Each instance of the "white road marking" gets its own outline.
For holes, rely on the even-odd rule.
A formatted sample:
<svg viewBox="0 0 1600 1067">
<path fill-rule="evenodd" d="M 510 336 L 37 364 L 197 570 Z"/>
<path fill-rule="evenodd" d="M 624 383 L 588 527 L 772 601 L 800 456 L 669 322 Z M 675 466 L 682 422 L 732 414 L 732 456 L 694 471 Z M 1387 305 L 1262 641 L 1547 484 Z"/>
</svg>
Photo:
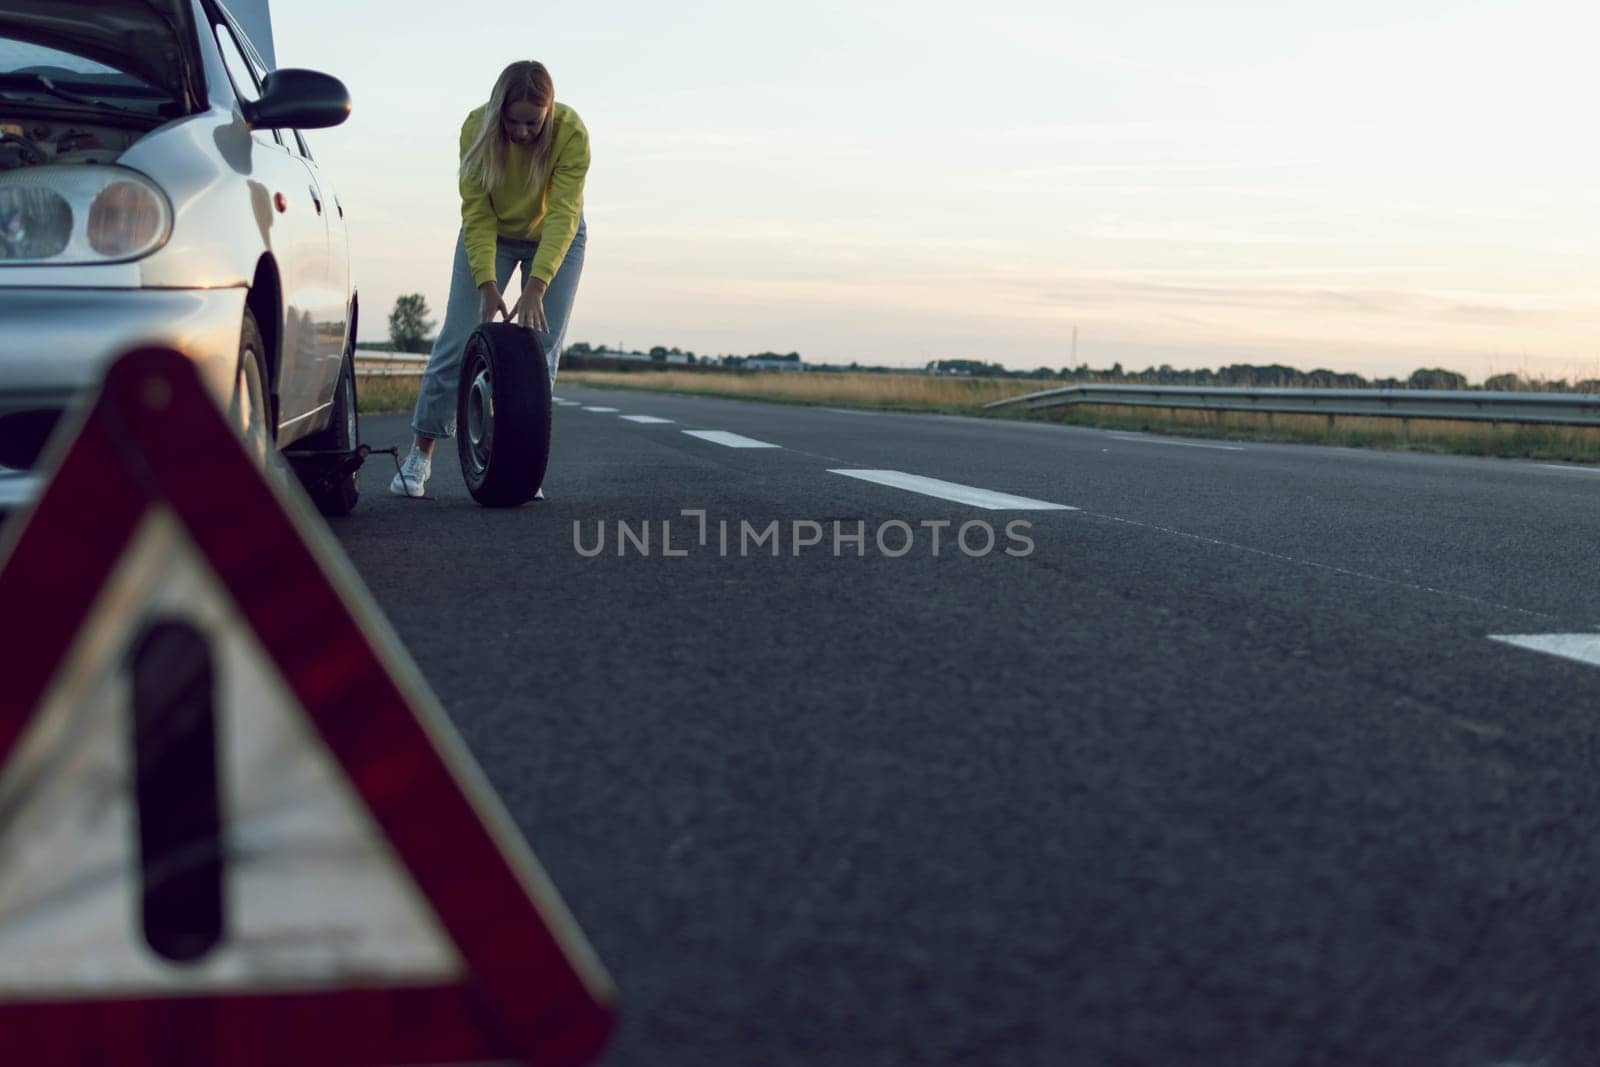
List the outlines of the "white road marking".
<svg viewBox="0 0 1600 1067">
<path fill-rule="evenodd" d="M 1220 450 L 1239 451 L 1245 450 L 1244 446 L 1234 446 L 1172 440 L 1167 440 L 1156 437 L 1108 434 L 1111 439 L 1120 441 L 1186 447 Z"/>
<path fill-rule="evenodd" d="M 851 415 L 860 415 L 873 416 L 885 414 L 884 412 L 875 410 L 849 409 L 826 407 L 822 409 L 832 413 Z"/>
<path fill-rule="evenodd" d="M 779 446 L 745 437 L 741 435 L 724 431 L 712 431 L 684 430 L 685 434 L 727 447 L 734 448 L 778 448 Z"/>
<path fill-rule="evenodd" d="M 673 422 L 673 420 L 647 415 L 622 415 L 621 418 L 625 420 L 643 424 L 668 424 Z"/>
<path fill-rule="evenodd" d="M 591 412 L 608 413 L 614 413 L 620 410 L 614 407 L 598 406 L 584 406 L 583 410 Z"/>
<path fill-rule="evenodd" d="M 829 472 L 869 482 L 992 510 L 1079 510 L 1074 507 L 1032 499 L 890 470 L 833 469 Z"/>
<path fill-rule="evenodd" d="M 1577 472 L 1591 474 L 1600 474 L 1600 468 L 1548 463 L 1542 463 L 1537 466 L 1553 469 Z"/>
<path fill-rule="evenodd" d="M 1600 633 L 1554 633 L 1550 634 L 1490 635 L 1490 639 L 1522 648 L 1557 656 L 1593 666 L 1600 666 Z"/>
</svg>

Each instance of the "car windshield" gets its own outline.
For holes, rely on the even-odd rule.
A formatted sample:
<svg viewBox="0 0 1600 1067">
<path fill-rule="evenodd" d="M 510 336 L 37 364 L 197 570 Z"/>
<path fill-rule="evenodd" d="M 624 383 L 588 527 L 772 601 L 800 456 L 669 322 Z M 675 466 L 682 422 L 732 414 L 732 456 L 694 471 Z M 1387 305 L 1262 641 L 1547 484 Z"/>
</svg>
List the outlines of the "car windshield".
<svg viewBox="0 0 1600 1067">
<path fill-rule="evenodd" d="M 0 92 L 9 98 L 23 97 L 61 100 L 90 106 L 101 105 L 155 114 L 172 101 L 169 94 L 132 73 L 74 53 L 0 35 Z"/>
</svg>

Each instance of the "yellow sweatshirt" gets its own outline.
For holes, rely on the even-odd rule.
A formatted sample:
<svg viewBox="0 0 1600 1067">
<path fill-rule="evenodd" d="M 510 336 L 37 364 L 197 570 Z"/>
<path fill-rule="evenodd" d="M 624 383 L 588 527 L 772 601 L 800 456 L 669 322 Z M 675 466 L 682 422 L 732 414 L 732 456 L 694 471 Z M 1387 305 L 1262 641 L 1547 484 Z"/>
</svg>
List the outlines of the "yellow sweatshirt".
<svg viewBox="0 0 1600 1067">
<path fill-rule="evenodd" d="M 571 107 L 555 102 L 550 120 L 555 124 L 550 170 L 530 185 L 527 179 L 531 153 L 527 148 L 511 143 L 504 177 L 495 188 L 486 192 L 480 185 L 460 182 L 466 251 L 476 285 L 495 280 L 496 239 L 498 235 L 540 242 L 530 273 L 548 284 L 559 268 L 579 227 L 585 179 L 590 162 L 588 130 Z M 486 107 L 479 107 L 468 115 L 461 129 L 460 151 L 463 157 L 478 131 Z"/>
</svg>

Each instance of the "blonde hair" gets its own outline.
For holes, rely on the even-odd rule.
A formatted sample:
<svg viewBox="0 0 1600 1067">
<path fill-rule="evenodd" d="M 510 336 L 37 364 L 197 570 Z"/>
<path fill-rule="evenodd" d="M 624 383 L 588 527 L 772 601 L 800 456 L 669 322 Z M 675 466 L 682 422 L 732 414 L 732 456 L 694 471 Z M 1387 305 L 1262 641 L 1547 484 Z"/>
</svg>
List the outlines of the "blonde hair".
<svg viewBox="0 0 1600 1067">
<path fill-rule="evenodd" d="M 543 125 L 531 148 L 532 157 L 527 177 L 530 187 L 548 170 L 554 140 L 553 119 L 554 92 L 552 79 L 544 66 L 536 61 L 518 61 L 507 66 L 496 81 L 477 132 L 461 158 L 459 178 L 490 191 L 504 179 L 508 162 L 510 142 L 505 133 L 502 122 L 506 107 L 513 103 L 530 102 L 544 111 Z"/>
</svg>

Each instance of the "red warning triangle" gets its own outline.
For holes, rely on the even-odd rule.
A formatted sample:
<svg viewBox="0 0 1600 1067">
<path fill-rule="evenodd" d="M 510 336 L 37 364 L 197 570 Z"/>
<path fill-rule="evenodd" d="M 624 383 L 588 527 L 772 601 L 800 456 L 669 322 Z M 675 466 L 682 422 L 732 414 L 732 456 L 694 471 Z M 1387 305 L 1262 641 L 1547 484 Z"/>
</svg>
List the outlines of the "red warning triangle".
<svg viewBox="0 0 1600 1067">
<path fill-rule="evenodd" d="M 270 484 L 239 443 L 187 358 L 169 349 L 142 349 L 118 359 L 33 511 L 10 521 L 0 556 L 0 616 L 9 621 L 0 659 L 0 959 L 0 1044 L 5 1062 L 140 1067 L 335 1067 L 506 1061 L 576 1065 L 596 1057 L 612 1026 L 611 983 L 571 916 L 347 563 L 303 502 Z M 151 841 L 214 820 L 208 848 L 156 854 Z"/>
</svg>

